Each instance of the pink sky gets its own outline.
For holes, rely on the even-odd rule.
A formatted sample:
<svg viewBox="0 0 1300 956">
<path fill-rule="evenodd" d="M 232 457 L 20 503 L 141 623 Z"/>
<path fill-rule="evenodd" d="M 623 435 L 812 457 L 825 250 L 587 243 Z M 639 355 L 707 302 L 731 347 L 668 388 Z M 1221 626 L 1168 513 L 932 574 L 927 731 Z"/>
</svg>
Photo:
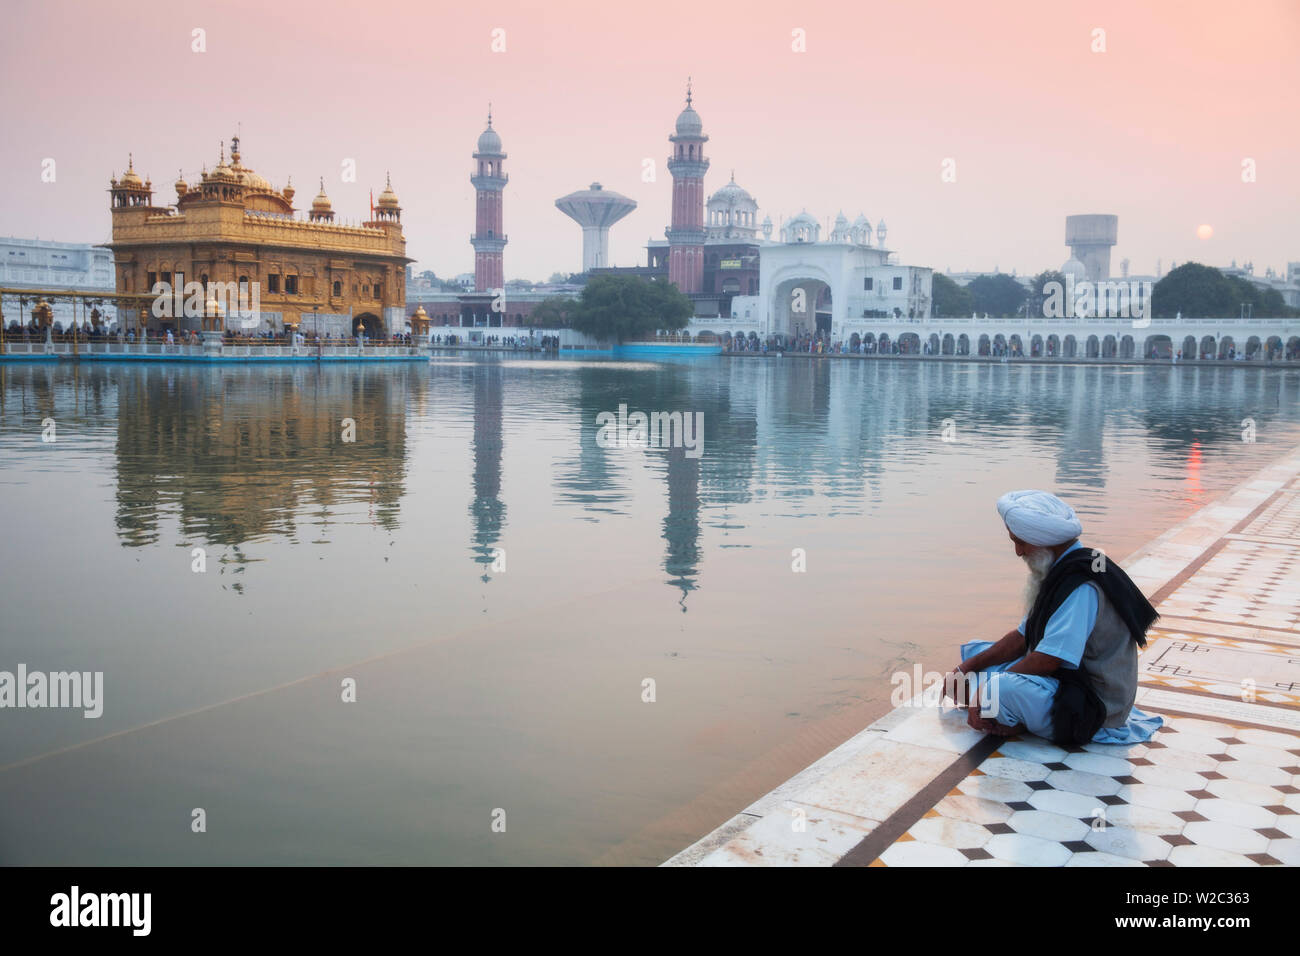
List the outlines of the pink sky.
<svg viewBox="0 0 1300 956">
<path fill-rule="evenodd" d="M 1136 274 L 1190 258 L 1216 265 L 1252 260 L 1258 273 L 1300 258 L 1300 132 L 1294 100 L 1300 85 L 1300 5 L 1292 0 L 1143 3 L 966 2 L 832 3 L 579 2 L 466 4 L 131 0 L 113 5 L 52 0 L 6 0 L 0 43 L 5 130 L 0 146 L 0 234 L 95 242 L 109 239 L 108 179 L 134 151 L 137 172 L 152 175 L 158 201 L 171 202 L 178 168 L 191 180 L 242 123 L 244 161 L 279 187 L 292 174 L 300 209 L 308 206 L 322 174 L 338 215 L 359 221 L 390 169 L 415 267 L 447 276 L 472 269 L 473 194 L 470 157 L 491 99 L 511 178 L 505 196 L 506 276 L 537 279 L 581 267 L 581 230 L 553 207 L 554 199 L 597 180 L 640 203 L 611 233 L 611 260 L 620 265 L 642 264 L 645 239 L 664 237 L 672 182 L 663 164 L 688 73 L 710 143 L 709 193 L 727 183 L 731 169 L 775 223 L 806 208 L 824 221 L 839 211 L 888 221 L 890 245 L 905 263 L 957 269 L 1040 271 L 1065 261 L 1064 217 L 1073 213 L 1115 213 L 1121 222 L 1111 268 L 1128 256 Z M 1257 183 L 1243 184 L 1240 165 L 1247 156 L 1257 162 Z M 339 181 L 344 158 L 357 160 L 358 183 Z M 207 52 L 191 52 L 191 30 L 206 29 Z M 1091 53 L 1092 29 L 1105 29 L 1106 53 Z M 957 182 L 941 183 L 941 162 L 956 160 Z M 658 165 L 657 182 L 640 180 L 645 156 Z M 807 53 L 791 52 L 794 29 L 806 30 Z M 493 29 L 505 29 L 506 52 L 491 52 Z M 45 158 L 57 162 L 55 183 L 40 181 Z M 1208 242 L 1195 236 L 1202 222 L 1215 229 Z"/>
</svg>

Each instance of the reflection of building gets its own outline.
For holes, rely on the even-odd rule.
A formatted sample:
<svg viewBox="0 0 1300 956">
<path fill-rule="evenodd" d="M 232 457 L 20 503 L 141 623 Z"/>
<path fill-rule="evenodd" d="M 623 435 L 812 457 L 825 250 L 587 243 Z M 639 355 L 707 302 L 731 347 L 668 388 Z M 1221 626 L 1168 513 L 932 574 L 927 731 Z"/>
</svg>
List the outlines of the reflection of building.
<svg viewBox="0 0 1300 956">
<path fill-rule="evenodd" d="M 162 365 L 124 375 L 94 370 L 117 384 L 117 528 L 125 545 L 143 545 L 158 540 L 161 526 L 175 520 L 186 538 L 209 544 L 236 546 L 271 535 L 293 535 L 301 515 L 336 513 L 349 502 L 367 502 L 372 520 L 383 527 L 396 527 L 407 450 L 405 422 L 408 387 L 407 373 L 377 368 L 261 369 L 187 371 L 179 375 Z M 346 417 L 355 421 L 355 441 L 344 443 L 339 423 Z"/>
<path fill-rule="evenodd" d="M 117 267 L 117 292 L 150 293 L 157 282 L 232 283 L 259 295 L 261 314 L 257 329 L 297 329 L 349 336 L 359 325 L 375 336 L 402 330 L 404 319 L 406 254 L 398 200 L 389 183 L 377 199 L 371 220 L 357 226 L 337 225 L 323 183 L 305 219 L 296 218 L 291 184 L 279 190 L 242 163 L 238 137 L 233 138 L 229 164 L 222 155 L 216 167 L 202 173 L 197 184 L 178 180 L 174 205 L 155 205 L 152 182 L 142 180 L 130 164 L 121 179 L 111 179 L 113 251 Z M 199 329 L 201 317 L 158 318 L 148 315 L 149 328 Z M 229 327 L 240 327 L 242 321 L 227 313 Z"/>
<path fill-rule="evenodd" d="M 490 580 L 489 570 L 497 558 L 497 546 L 504 523 L 505 505 L 501 498 L 503 438 L 503 400 L 505 372 L 499 363 L 489 363 L 474 369 L 473 450 L 473 481 L 474 497 L 470 510 L 473 523 L 474 560 L 483 567 L 482 581 Z"/>
</svg>

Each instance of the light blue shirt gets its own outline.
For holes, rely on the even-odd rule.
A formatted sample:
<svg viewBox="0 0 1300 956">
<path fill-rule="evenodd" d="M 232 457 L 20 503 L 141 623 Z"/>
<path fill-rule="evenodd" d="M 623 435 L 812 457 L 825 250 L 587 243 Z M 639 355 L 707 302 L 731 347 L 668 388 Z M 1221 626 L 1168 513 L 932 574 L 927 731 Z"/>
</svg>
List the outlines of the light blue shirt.
<svg viewBox="0 0 1300 956">
<path fill-rule="evenodd" d="M 1085 649 L 1087 640 L 1095 625 L 1098 611 L 1097 591 L 1093 586 L 1081 585 L 1070 594 L 1050 617 L 1045 627 L 1043 638 L 1034 650 L 1060 659 L 1067 668 L 1076 669 Z M 1082 546 L 1077 542 L 1058 557 L 1057 561 Z M 1019 624 L 1018 631 L 1024 636 L 1027 622 L 1027 614 Z"/>
</svg>

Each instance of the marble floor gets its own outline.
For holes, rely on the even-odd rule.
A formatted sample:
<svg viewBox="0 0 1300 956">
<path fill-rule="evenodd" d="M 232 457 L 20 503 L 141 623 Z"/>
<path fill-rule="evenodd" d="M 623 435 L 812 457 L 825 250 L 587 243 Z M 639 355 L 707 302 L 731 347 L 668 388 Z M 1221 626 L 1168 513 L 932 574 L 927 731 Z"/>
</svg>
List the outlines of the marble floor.
<svg viewBox="0 0 1300 956">
<path fill-rule="evenodd" d="M 964 710 L 918 699 L 895 710 L 665 863 L 669 865 L 1062 866 L 1225 866 L 1300 865 L 1300 453 L 1299 448 L 1121 562 L 1162 614 L 1139 661 L 1138 707 L 1163 717 L 1166 725 L 1146 744 L 1063 748 L 1031 735 L 1000 740 L 967 728 Z"/>
</svg>

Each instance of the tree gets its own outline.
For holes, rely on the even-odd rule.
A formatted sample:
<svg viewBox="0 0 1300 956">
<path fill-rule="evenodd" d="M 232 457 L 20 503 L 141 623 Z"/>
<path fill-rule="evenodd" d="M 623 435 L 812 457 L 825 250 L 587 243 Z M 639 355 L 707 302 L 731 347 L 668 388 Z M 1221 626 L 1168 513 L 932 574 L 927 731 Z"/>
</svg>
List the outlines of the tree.
<svg viewBox="0 0 1300 956">
<path fill-rule="evenodd" d="M 1049 294 L 1043 290 L 1050 283 L 1056 283 L 1059 290 L 1058 295 L 1064 297 L 1067 293 L 1067 279 L 1063 272 L 1056 270 L 1047 270 L 1038 274 L 1031 280 L 1032 290 L 1029 297 L 1029 309 L 1028 313 L 1030 317 L 1045 317 L 1045 303 Z M 1064 298 L 1059 299 L 1064 303 Z"/>
<path fill-rule="evenodd" d="M 1239 276 L 1226 276 L 1218 269 L 1190 261 L 1172 270 L 1155 285 L 1152 291 L 1152 311 L 1155 317 L 1171 318 L 1181 314 L 1186 317 L 1211 318 L 1235 317 L 1241 315 L 1243 303 L 1256 317 L 1291 317 L 1298 311 L 1287 307 L 1278 290 L 1262 288 Z"/>
<path fill-rule="evenodd" d="M 648 280 L 637 276 L 617 275 L 602 275 L 592 278 L 584 287 L 572 319 L 572 328 L 602 340 L 613 339 L 618 342 L 651 334 L 659 330 L 676 331 L 686 326 L 694 312 L 693 302 L 673 285 L 662 279 Z"/>
<path fill-rule="evenodd" d="M 981 275 L 972 280 L 966 288 L 973 300 L 974 312 L 997 317 L 1011 317 L 1018 313 L 1028 294 L 1019 281 L 1009 275 L 999 273 L 991 275 Z"/>
<path fill-rule="evenodd" d="M 969 291 L 942 273 L 934 271 L 932 283 L 932 314 L 937 318 L 952 318 L 968 316 L 974 312 L 974 301 Z"/>
<path fill-rule="evenodd" d="M 556 328 L 564 328 L 569 326 L 576 311 L 578 303 L 576 299 L 566 296 L 553 296 L 545 299 L 534 308 L 525 319 L 525 324 L 533 327 Z"/>
<path fill-rule="evenodd" d="M 565 273 L 553 272 L 546 281 L 549 284 L 564 284 L 567 280 Z"/>
</svg>

